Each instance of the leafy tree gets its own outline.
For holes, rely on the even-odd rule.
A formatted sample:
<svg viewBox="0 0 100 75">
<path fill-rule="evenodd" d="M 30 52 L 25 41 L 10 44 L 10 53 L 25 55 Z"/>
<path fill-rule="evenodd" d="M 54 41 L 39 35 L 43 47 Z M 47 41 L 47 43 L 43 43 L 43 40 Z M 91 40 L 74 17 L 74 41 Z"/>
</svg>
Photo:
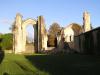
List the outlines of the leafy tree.
<svg viewBox="0 0 100 75">
<path fill-rule="evenodd" d="M 2 40 L 0 43 L 0 48 L 1 46 L 3 50 L 7 50 L 12 49 L 13 39 L 13 37 L 11 33 L 6 33 L 8 34 L 4 34 L 0 36 L 0 40 L 1 38 Z"/>
<path fill-rule="evenodd" d="M 54 35 L 55 37 L 60 30 L 61 29 L 59 24 L 55 22 L 56 23 L 53 23 L 50 27 L 48 33 L 49 31 L 49 35 Z"/>
<path fill-rule="evenodd" d="M 58 31 L 59 33 L 61 29 L 59 24 L 55 22 L 55 23 L 52 24 L 49 29 L 48 34 L 48 46 L 56 46 L 58 44 L 56 42 L 57 38 L 56 38 Z"/>
</svg>

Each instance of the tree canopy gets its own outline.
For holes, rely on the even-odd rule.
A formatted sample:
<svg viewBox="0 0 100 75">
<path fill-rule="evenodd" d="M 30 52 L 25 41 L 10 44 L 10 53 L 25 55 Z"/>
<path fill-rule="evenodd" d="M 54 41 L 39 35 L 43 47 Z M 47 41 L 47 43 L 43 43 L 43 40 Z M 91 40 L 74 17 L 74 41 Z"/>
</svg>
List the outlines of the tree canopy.
<svg viewBox="0 0 100 75">
<path fill-rule="evenodd" d="M 59 31 L 60 33 L 61 28 L 59 24 L 55 22 L 56 23 L 53 23 L 50 27 L 48 31 L 48 46 L 56 46 L 57 42 L 57 40 L 56 36 Z"/>
<path fill-rule="evenodd" d="M 48 32 L 50 36 L 51 35 L 52 35 L 56 36 L 57 34 L 61 29 L 60 25 L 58 23 L 54 22 L 50 27 Z"/>
</svg>

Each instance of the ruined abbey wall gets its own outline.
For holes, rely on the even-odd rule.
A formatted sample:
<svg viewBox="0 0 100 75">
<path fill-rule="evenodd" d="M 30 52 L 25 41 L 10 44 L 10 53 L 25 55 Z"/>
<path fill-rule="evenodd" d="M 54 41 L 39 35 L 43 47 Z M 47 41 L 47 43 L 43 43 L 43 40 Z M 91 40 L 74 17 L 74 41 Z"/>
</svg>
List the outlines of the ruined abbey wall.
<svg viewBox="0 0 100 75">
<path fill-rule="evenodd" d="M 47 32 L 46 32 L 44 20 L 42 16 L 39 16 L 37 21 L 33 19 L 22 20 L 22 16 L 19 14 L 17 14 L 15 20 L 15 26 L 14 24 L 15 29 L 13 31 L 13 51 L 16 53 L 20 53 L 25 52 L 26 48 L 26 29 L 27 25 L 31 24 L 32 26 L 33 24 L 34 32 L 33 31 L 34 34 L 34 42 L 35 52 L 39 52 L 40 50 L 48 48 L 47 47 Z"/>
</svg>

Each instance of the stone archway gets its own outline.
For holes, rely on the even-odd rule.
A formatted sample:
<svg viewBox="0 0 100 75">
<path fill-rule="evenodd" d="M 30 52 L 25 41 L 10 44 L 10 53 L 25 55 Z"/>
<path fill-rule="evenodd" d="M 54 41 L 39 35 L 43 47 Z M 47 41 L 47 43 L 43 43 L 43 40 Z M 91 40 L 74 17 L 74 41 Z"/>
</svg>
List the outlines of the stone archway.
<svg viewBox="0 0 100 75">
<path fill-rule="evenodd" d="M 23 46 L 22 47 L 24 52 L 26 48 L 25 49 L 26 43 L 26 29 L 27 25 L 31 24 L 32 26 L 33 24 L 34 32 L 34 43 L 37 44 L 37 40 L 36 42 L 37 39 L 35 39 L 39 37 L 38 36 L 36 32 L 37 32 L 36 25 L 37 27 L 36 21 L 33 19 L 29 19 L 25 20 L 22 24 L 22 41 L 23 45 L 22 43 Z M 35 51 L 36 49 L 38 47 L 35 47 Z M 36 45 L 35 44 L 35 46 L 36 46 Z"/>
<path fill-rule="evenodd" d="M 43 16 L 39 16 L 37 20 L 37 21 L 33 19 L 22 20 L 22 16 L 19 14 L 17 14 L 15 19 L 15 23 L 13 33 L 13 49 L 14 53 L 21 53 L 25 51 L 26 41 L 26 29 L 27 25 L 31 24 L 32 26 L 33 24 L 34 32 L 34 43 L 35 51 L 36 53 L 41 51 L 42 50 L 46 50 L 47 48 L 47 33 L 45 28 L 45 24 L 44 21 Z"/>
</svg>

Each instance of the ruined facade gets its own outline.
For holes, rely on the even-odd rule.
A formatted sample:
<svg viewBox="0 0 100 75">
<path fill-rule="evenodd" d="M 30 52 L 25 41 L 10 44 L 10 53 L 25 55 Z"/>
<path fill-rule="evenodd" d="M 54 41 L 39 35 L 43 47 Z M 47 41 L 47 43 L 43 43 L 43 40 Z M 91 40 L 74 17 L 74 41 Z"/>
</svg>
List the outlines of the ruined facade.
<svg viewBox="0 0 100 75">
<path fill-rule="evenodd" d="M 26 27 L 30 24 L 33 26 L 34 30 L 34 42 L 35 52 L 41 52 L 41 50 L 47 50 L 47 40 L 48 40 L 47 36 L 47 32 L 45 26 L 45 22 L 43 16 L 39 16 L 37 19 L 37 20 L 32 19 L 22 20 L 22 16 L 19 14 L 17 14 L 15 20 L 13 34 L 13 51 L 16 53 L 20 53 L 25 52 L 26 40 Z M 89 13 L 85 11 L 83 14 L 83 26 L 82 28 L 79 24 L 75 23 L 72 23 L 66 27 L 64 28 L 62 28 L 62 29 L 57 36 L 57 47 L 62 50 L 62 48 L 64 48 L 68 46 L 72 49 L 75 49 L 74 37 L 80 35 L 80 34 L 91 30 L 90 17 Z"/>
<path fill-rule="evenodd" d="M 65 45 L 64 43 L 69 44 L 68 45 L 71 49 L 75 49 L 74 37 L 80 35 L 80 34 L 91 30 L 90 19 L 90 14 L 89 13 L 85 11 L 83 14 L 83 27 L 82 27 L 78 24 L 77 23 L 73 23 L 69 25 L 65 28 L 62 29 L 60 35 L 58 35 L 57 39 L 58 37 L 58 42 L 57 40 L 58 44 L 57 42 L 59 48 L 64 48 L 64 44 Z"/>
<path fill-rule="evenodd" d="M 74 49 L 74 36 L 76 36 L 82 33 L 82 29 L 81 26 L 79 26 L 79 24 L 73 23 L 69 25 L 66 28 L 64 28 L 61 30 L 61 34 L 57 37 L 58 38 L 58 41 L 61 41 L 58 43 L 58 47 L 63 48 L 67 45 L 68 46 L 71 48 Z M 64 43 L 66 43 L 64 44 Z M 66 44 L 66 45 L 65 44 Z M 67 44 L 68 44 L 68 45 Z M 66 47 L 67 48 L 67 47 Z"/>
<path fill-rule="evenodd" d="M 33 25 L 34 30 L 33 34 L 34 32 L 34 42 L 35 52 L 39 52 L 40 50 L 48 48 L 47 47 L 47 33 L 45 28 L 45 24 L 44 21 L 43 16 L 39 16 L 37 20 L 32 19 L 22 20 L 22 16 L 18 13 L 16 16 L 14 25 L 13 34 L 13 53 L 14 51 L 17 55 L 17 53 L 21 53 L 25 52 L 26 48 L 25 49 L 26 43 L 26 28 L 29 24 Z"/>
</svg>

